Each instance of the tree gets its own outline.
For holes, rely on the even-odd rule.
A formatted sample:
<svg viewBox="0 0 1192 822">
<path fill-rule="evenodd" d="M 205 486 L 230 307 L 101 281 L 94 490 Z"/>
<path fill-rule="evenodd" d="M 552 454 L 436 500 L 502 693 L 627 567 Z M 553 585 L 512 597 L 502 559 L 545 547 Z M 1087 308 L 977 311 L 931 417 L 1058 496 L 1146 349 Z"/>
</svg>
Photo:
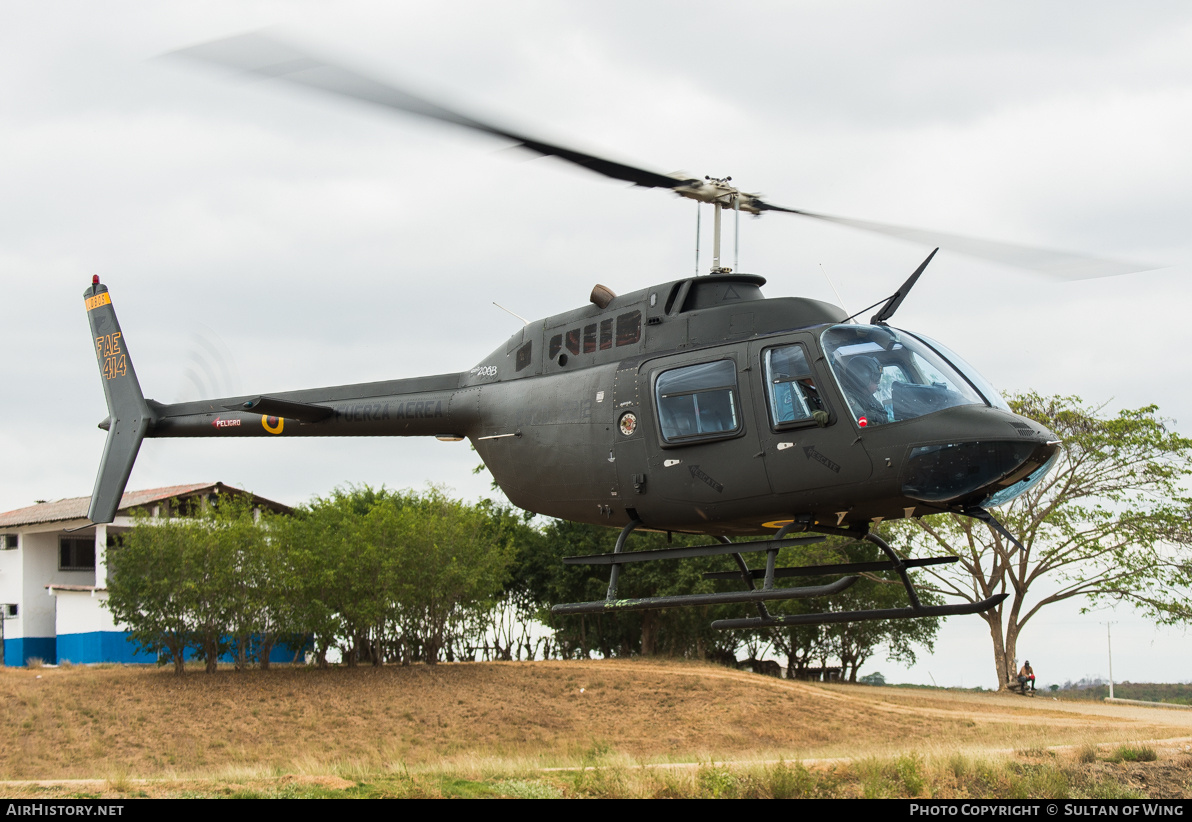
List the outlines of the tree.
<svg viewBox="0 0 1192 822">
<path fill-rule="evenodd" d="M 1044 606 L 1079 597 L 1090 603 L 1128 600 L 1162 623 L 1190 619 L 1187 591 L 1192 575 L 1190 558 L 1192 501 L 1186 494 L 1186 482 L 1192 475 L 1192 441 L 1172 432 L 1154 405 L 1107 416 L 1103 406 L 1089 407 L 1076 397 L 1048 397 L 1029 392 L 1010 399 L 1014 411 L 1048 426 L 1062 442 L 1053 469 L 1028 491 L 995 513 L 1022 546 L 1014 545 L 989 525 L 954 513 L 922 518 L 904 532 L 917 551 L 955 550 L 961 560 L 948 570 L 933 572 L 936 591 L 972 602 L 1000 593 L 1010 594 L 1002 605 L 981 615 L 990 629 L 999 688 L 1004 689 L 1015 674 L 1016 648 L 1026 625 Z"/>
<path fill-rule="evenodd" d="M 380 666 L 387 659 L 434 663 L 445 657 L 452 660 L 487 624 L 487 616 L 504 590 L 512 549 L 504 516 L 490 504 L 467 506 L 434 489 L 422 495 L 375 490 L 365 486 L 339 490 L 300 509 L 285 530 L 299 601 L 295 606 L 306 629 L 314 635 L 318 663 L 325 666 L 327 649 L 335 642 L 345 642 L 344 657 L 350 666 L 364 660 Z"/>
<path fill-rule="evenodd" d="M 214 671 L 221 656 L 233 649 L 237 670 L 246 666 L 251 648 L 260 649 L 266 657 L 279 631 L 282 611 L 278 590 L 280 583 L 266 526 L 247 495 L 222 494 L 208 501 L 200 511 L 184 511 L 184 516 L 159 520 L 141 514 L 109 558 L 110 578 L 107 605 L 116 620 L 128 626 L 131 638 L 146 650 L 156 653 L 162 663 L 172 661 L 177 674 L 184 670 L 184 656 L 189 649 L 205 662 L 208 673 Z"/>
<path fill-rule="evenodd" d="M 370 542 L 382 548 L 398 581 L 395 615 L 404 662 L 418 659 L 433 665 L 446 653 L 448 659 L 454 658 L 457 647 L 486 623 L 484 617 L 496 604 L 505 585 L 513 547 L 493 533 L 487 510 L 447 498 L 442 492 L 434 489 L 422 496 L 391 499 L 373 509 L 366 518 L 366 529 Z"/>
<path fill-rule="evenodd" d="M 295 578 L 296 619 L 313 639 L 317 665 L 325 668 L 328 649 L 338 645 L 349 668 L 363 661 L 381 665 L 385 657 L 384 649 L 402 583 L 395 559 L 387 554 L 384 533 L 377 533 L 378 510 L 400 510 L 406 498 L 385 489 L 376 490 L 364 485 L 336 489 L 327 497 L 315 499 L 299 508 L 284 529 L 284 541 L 288 548 L 288 563 Z M 371 533 L 366 524 L 372 515 L 374 524 Z"/>
<path fill-rule="evenodd" d="M 533 552 L 533 546 L 542 539 L 541 533 L 531 525 L 535 514 L 482 498 L 476 509 L 485 517 L 484 539 L 491 544 L 509 546 L 510 571 L 499 601 L 483 616 L 482 622 L 473 628 L 474 643 L 463 648 L 467 658 L 495 659 L 509 661 L 535 658 L 541 647 L 544 658 L 549 657 L 551 645 L 550 637 L 533 637 L 538 605 L 526 580 L 512 570 L 520 563 L 520 557 Z"/>
<path fill-rule="evenodd" d="M 244 670 L 254 659 L 265 669 L 269 668 L 271 652 L 280 638 L 294 631 L 293 576 L 286 561 L 287 547 L 280 539 L 276 525 L 281 519 L 264 510 L 254 509 L 250 496 L 224 495 L 219 498 L 216 508 L 207 521 L 215 536 L 217 564 L 214 573 L 219 596 L 223 602 L 224 621 L 219 630 L 226 632 L 236 671 Z M 300 639 L 294 646 L 301 649 Z"/>
<path fill-rule="evenodd" d="M 337 489 L 330 498 L 315 498 L 308 504 L 295 509 L 293 516 L 274 520 L 275 537 L 285 548 L 283 563 L 288 573 L 292 624 L 312 642 L 316 665 L 327 668 L 327 655 L 344 629 L 340 613 L 341 601 L 347 598 L 341 582 L 342 575 L 351 571 L 345 568 L 345 558 L 350 556 L 350 543 L 345 539 L 353 515 L 363 516 L 367 509 L 366 504 L 355 510 L 358 502 Z M 350 664 L 355 664 L 355 657 L 346 654 Z"/>
<path fill-rule="evenodd" d="M 128 627 L 130 638 L 145 650 L 156 655 L 160 664 L 173 663 L 175 673 L 183 674 L 186 651 L 191 638 L 190 605 L 181 584 L 187 573 L 187 555 L 193 552 L 192 543 L 206 538 L 197 531 L 193 522 L 181 519 L 150 523 L 147 515 L 137 511 L 134 527 L 122 537 L 121 544 L 108 555 L 109 574 L 107 606 L 116 621 Z"/>
</svg>

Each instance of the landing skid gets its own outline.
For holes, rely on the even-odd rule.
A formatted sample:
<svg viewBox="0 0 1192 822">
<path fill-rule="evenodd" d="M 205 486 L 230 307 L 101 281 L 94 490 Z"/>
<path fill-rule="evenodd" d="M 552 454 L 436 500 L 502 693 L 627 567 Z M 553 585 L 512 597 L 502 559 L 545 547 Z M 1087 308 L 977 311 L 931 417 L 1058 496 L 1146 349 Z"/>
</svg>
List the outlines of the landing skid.
<svg viewBox="0 0 1192 822">
<path fill-rule="evenodd" d="M 590 614 L 726 604 L 754 604 L 759 616 L 713 621 L 712 628 L 730 629 L 819 624 L 958 615 L 983 612 L 999 605 L 1008 594 L 999 594 L 979 602 L 939 606 L 922 605 L 908 574 L 909 569 L 957 562 L 958 557 L 948 556 L 919 559 L 903 559 L 881 538 L 874 534 L 831 530 L 870 542 L 878 547 L 888 558 L 884 561 L 775 568 L 779 549 L 789 546 L 815 544 L 823 541 L 823 536 L 787 537 L 786 533 L 794 524 L 782 529 L 771 539 L 736 543 L 723 536 L 719 544 L 625 552 L 624 547 L 630 534 L 643 524 L 635 519 L 623 528 L 612 553 L 563 558 L 564 563 L 574 565 L 611 565 L 610 579 L 606 599 L 599 601 L 554 605 L 550 612 L 561 615 Z M 705 579 L 742 579 L 746 589 L 739 591 L 627 599 L 618 598 L 617 589 L 621 566 L 626 564 L 721 555 L 731 554 L 738 566 L 738 571 L 707 573 Z M 894 570 L 905 588 L 910 605 L 904 608 L 882 609 L 790 615 L 772 615 L 766 607 L 767 602 L 830 596 L 840 593 L 858 581 L 860 574 Z M 824 585 L 780 588 L 775 586 L 775 580 L 780 578 L 840 575 L 836 582 Z M 766 551 L 765 569 L 750 569 L 742 554 Z M 760 590 L 754 583 L 759 579 L 763 581 Z"/>
</svg>

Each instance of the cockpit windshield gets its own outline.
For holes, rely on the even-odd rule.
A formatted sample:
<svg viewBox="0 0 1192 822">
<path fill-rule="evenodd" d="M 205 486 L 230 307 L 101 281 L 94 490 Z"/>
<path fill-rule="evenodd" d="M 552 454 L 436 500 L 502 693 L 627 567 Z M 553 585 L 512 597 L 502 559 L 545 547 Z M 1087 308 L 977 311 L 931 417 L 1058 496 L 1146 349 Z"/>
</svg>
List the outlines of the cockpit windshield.
<svg viewBox="0 0 1192 822">
<path fill-rule="evenodd" d="M 857 424 L 862 427 L 880 425 L 920 417 L 946 408 L 964 405 L 987 405 L 986 401 L 962 374 L 930 346 L 913 336 L 885 326 L 839 325 L 826 329 L 821 339 L 827 359 Z"/>
<path fill-rule="evenodd" d="M 981 394 L 990 405 L 1005 411 L 1013 412 L 1009 405 L 996 389 L 974 368 L 952 350 L 935 340 L 920 334 L 911 335 L 926 343 L 941 355 L 963 375 Z M 901 332 L 905 337 L 910 332 Z"/>
</svg>

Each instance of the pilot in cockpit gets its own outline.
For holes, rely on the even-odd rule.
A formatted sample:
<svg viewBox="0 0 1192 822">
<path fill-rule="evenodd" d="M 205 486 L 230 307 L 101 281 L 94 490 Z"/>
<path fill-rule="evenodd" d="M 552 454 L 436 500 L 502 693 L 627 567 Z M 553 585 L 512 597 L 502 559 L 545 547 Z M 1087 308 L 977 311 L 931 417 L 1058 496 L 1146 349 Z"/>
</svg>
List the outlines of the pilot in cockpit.
<svg viewBox="0 0 1192 822">
<path fill-rule="evenodd" d="M 868 425 L 879 425 L 889 422 L 885 406 L 877 395 L 883 369 L 875 357 L 864 355 L 854 355 L 845 363 L 843 386 L 848 400 L 857 418 L 865 418 Z"/>
</svg>

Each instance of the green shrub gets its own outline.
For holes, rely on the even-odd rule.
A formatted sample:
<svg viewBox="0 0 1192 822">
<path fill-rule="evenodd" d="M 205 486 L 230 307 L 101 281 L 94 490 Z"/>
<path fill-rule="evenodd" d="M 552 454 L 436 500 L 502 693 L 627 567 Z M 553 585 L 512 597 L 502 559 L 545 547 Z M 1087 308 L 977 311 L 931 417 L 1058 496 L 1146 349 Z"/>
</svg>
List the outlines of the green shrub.
<svg viewBox="0 0 1192 822">
<path fill-rule="evenodd" d="M 1154 749 L 1149 746 L 1141 745 L 1137 746 L 1129 745 L 1122 745 L 1117 747 L 1111 756 L 1109 761 L 1116 762 L 1148 762 L 1157 760 L 1157 755 Z"/>
<path fill-rule="evenodd" d="M 728 768 L 723 766 L 701 766 L 697 776 L 697 782 L 701 795 L 707 798 L 738 798 L 742 787 L 740 777 Z"/>
</svg>

